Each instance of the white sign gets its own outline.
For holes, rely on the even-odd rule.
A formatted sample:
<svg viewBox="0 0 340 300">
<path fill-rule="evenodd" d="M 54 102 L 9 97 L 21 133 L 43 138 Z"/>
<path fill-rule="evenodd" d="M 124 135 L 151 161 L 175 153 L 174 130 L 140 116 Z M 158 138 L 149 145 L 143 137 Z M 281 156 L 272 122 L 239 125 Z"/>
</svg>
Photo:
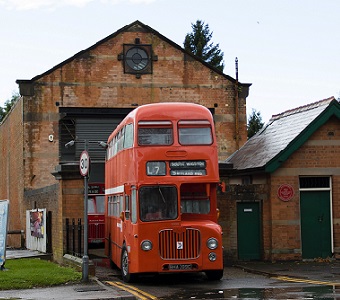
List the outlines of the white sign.
<svg viewBox="0 0 340 300">
<path fill-rule="evenodd" d="M 90 160 L 88 152 L 84 150 L 81 154 L 80 157 L 79 167 L 80 169 L 80 173 L 82 176 L 86 176 L 88 175 Z"/>
<path fill-rule="evenodd" d="M 6 242 L 7 232 L 8 212 L 9 200 L 0 200 L 0 267 L 2 268 L 5 262 L 6 250 Z"/>
</svg>

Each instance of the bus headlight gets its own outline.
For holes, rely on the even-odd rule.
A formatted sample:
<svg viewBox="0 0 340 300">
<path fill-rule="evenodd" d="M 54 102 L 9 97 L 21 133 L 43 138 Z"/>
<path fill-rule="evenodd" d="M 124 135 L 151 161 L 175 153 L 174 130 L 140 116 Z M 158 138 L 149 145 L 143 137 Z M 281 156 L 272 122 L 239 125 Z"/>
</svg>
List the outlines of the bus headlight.
<svg viewBox="0 0 340 300">
<path fill-rule="evenodd" d="M 210 253 L 209 253 L 208 257 L 210 261 L 213 261 L 211 262 L 216 261 L 217 257 L 216 253 L 212 252 Z"/>
<path fill-rule="evenodd" d="M 211 250 L 215 250 L 218 246 L 218 242 L 216 238 L 210 238 L 206 241 L 208 242 L 206 243 L 208 248 Z"/>
<path fill-rule="evenodd" d="M 152 242 L 149 240 L 144 240 L 141 244 L 141 246 L 142 250 L 147 251 L 151 250 L 152 248 Z"/>
</svg>

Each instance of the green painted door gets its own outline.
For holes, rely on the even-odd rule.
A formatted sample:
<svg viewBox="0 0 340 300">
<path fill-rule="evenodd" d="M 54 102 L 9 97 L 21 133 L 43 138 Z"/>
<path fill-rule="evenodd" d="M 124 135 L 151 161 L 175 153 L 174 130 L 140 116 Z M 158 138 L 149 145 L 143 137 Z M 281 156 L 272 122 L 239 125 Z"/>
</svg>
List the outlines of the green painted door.
<svg viewBox="0 0 340 300">
<path fill-rule="evenodd" d="M 260 220 L 260 211 L 259 202 L 238 202 L 237 205 L 237 234 L 238 252 L 238 256 L 239 260 L 257 260 L 261 258 L 261 250 L 260 243 L 261 239 Z"/>
<path fill-rule="evenodd" d="M 301 230 L 302 258 L 307 259 L 331 257 L 331 230 L 330 207 L 330 191 L 310 191 L 306 192 L 304 191 L 300 193 L 300 208 Z"/>
</svg>

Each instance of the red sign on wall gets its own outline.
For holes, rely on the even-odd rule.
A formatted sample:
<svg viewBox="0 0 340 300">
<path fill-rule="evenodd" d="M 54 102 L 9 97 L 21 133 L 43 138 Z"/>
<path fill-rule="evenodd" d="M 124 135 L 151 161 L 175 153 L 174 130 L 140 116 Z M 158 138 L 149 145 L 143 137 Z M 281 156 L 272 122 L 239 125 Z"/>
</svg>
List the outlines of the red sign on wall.
<svg viewBox="0 0 340 300">
<path fill-rule="evenodd" d="M 288 201 L 292 199 L 294 195 L 294 190 L 292 186 L 288 184 L 282 184 L 278 189 L 278 196 L 280 200 L 284 201 Z"/>
</svg>

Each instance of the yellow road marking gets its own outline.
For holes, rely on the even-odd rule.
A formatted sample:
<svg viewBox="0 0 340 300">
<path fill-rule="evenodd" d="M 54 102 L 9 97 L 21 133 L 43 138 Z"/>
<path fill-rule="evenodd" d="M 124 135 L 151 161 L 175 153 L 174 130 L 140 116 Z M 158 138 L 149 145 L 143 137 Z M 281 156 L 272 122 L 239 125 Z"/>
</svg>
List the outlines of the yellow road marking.
<svg viewBox="0 0 340 300">
<path fill-rule="evenodd" d="M 322 281 L 312 280 L 296 278 L 289 277 L 283 276 L 279 276 L 277 277 L 273 277 L 271 278 L 275 278 L 279 280 L 293 282 L 300 283 L 304 283 L 320 285 L 325 285 L 340 286 L 340 282 L 332 282 Z"/>
<path fill-rule="evenodd" d="M 150 294 L 135 287 L 124 284 L 120 282 L 115 281 L 115 282 L 110 281 L 106 281 L 108 284 L 124 290 L 129 292 L 135 296 L 139 299 L 144 300 L 155 300 L 158 298 Z"/>
</svg>

